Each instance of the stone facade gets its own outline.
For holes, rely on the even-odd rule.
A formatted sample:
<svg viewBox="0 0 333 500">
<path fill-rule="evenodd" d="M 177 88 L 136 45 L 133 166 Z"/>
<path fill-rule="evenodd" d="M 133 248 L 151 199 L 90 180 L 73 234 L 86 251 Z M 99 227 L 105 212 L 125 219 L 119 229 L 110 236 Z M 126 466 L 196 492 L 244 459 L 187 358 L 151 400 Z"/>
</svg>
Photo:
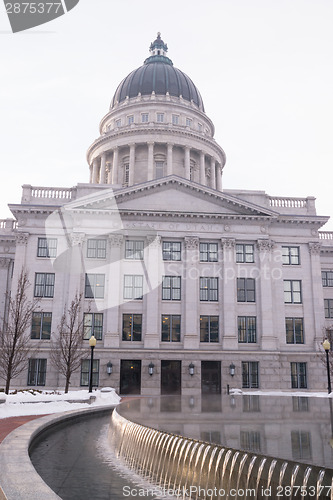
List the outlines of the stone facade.
<svg viewBox="0 0 333 500">
<path fill-rule="evenodd" d="M 201 108 L 179 95 L 157 95 L 154 91 L 149 95 L 139 95 L 114 104 L 100 125 L 100 136 L 88 150 L 90 183 L 70 188 L 36 187 L 24 185 L 21 204 L 10 206 L 15 219 L 0 222 L 0 316 L 6 315 L 5 292 L 13 288 L 22 267 L 28 271 L 33 297 L 41 279 L 49 291 L 40 301 L 42 311 L 52 314 L 51 339 L 56 337 L 61 315 L 76 293 L 83 293 L 83 310 L 91 319 L 90 329 L 98 339 L 95 350 L 96 378 L 99 386 L 111 385 L 123 393 L 157 394 L 171 392 L 190 394 L 195 388 L 202 387 L 203 392 L 221 392 L 227 385 L 252 389 L 315 390 L 324 389 L 325 369 L 320 359 L 321 343 L 333 323 L 333 232 L 319 231 L 328 219 L 317 215 L 313 198 L 294 198 L 272 197 L 262 191 L 222 190 L 222 172 L 225 162 L 224 152 L 214 139 L 214 126 Z M 62 389 L 64 382 L 50 362 L 50 338 L 30 340 L 38 349 L 35 359 L 47 361 L 42 386 Z M 85 362 L 72 377 L 72 389 L 86 384 Z M 11 386 L 26 387 L 28 378 L 28 368 Z M 107 375 L 107 364 L 112 361 L 112 375 Z M 230 376 L 230 365 L 235 365 L 235 376 Z M 192 363 L 195 369 L 193 375 L 188 368 Z"/>
</svg>

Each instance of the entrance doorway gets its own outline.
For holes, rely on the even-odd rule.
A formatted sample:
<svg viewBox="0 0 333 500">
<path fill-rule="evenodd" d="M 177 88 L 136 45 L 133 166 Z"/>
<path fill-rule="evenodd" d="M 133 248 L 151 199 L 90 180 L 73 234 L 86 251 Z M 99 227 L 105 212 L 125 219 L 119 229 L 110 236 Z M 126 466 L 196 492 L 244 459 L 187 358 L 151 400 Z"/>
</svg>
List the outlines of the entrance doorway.
<svg viewBox="0 0 333 500">
<path fill-rule="evenodd" d="M 180 395 L 181 393 L 181 361 L 171 360 L 161 360 L 161 395 L 171 394 Z"/>
<path fill-rule="evenodd" d="M 221 394 L 221 361 L 201 361 L 201 388 L 202 394 Z"/>
<path fill-rule="evenodd" d="M 120 371 L 120 394 L 141 394 L 141 360 L 121 360 Z"/>
</svg>

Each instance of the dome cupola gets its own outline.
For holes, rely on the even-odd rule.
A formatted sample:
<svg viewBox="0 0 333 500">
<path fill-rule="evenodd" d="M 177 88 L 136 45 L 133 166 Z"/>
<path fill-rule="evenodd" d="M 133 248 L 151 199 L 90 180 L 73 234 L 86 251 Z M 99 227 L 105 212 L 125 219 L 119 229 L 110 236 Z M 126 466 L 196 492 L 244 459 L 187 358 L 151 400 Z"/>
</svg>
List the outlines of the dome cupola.
<svg viewBox="0 0 333 500">
<path fill-rule="evenodd" d="M 112 100 L 109 111 L 100 122 L 100 135 L 88 149 L 87 158 L 90 169 L 90 182 L 96 184 L 110 184 L 116 189 L 139 184 L 166 176 L 174 175 L 217 190 L 222 191 L 222 172 L 226 160 L 224 152 L 214 139 L 214 125 L 205 112 L 201 95 L 192 80 L 182 71 L 174 67 L 172 60 L 167 56 L 168 48 L 158 32 L 156 39 L 150 45 L 150 54 L 141 66 L 127 75 L 118 86 Z"/>
<path fill-rule="evenodd" d="M 113 97 L 110 108 L 111 109 L 127 99 L 143 95 L 168 95 L 181 98 L 196 105 L 200 110 L 204 111 L 204 105 L 200 93 L 190 78 L 182 71 L 174 67 L 171 59 L 165 55 L 169 49 L 162 39 L 159 32 L 155 41 L 150 44 L 150 56 L 145 60 L 143 65 L 130 73 L 119 85 Z"/>
</svg>

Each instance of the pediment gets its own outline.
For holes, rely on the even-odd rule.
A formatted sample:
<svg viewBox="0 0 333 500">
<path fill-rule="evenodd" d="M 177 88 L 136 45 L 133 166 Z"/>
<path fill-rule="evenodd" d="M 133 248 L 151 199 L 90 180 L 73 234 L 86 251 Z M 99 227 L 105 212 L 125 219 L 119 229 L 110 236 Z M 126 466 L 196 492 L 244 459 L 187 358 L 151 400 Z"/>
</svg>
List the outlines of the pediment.
<svg viewBox="0 0 333 500">
<path fill-rule="evenodd" d="M 194 214 L 237 216 L 264 216 L 268 217 L 276 215 L 273 211 L 253 204 L 230 195 L 175 176 L 172 176 L 152 181 L 129 187 L 116 190 L 111 188 L 76 200 L 66 205 L 66 210 L 80 211 L 123 212 L 146 212 Z"/>
</svg>

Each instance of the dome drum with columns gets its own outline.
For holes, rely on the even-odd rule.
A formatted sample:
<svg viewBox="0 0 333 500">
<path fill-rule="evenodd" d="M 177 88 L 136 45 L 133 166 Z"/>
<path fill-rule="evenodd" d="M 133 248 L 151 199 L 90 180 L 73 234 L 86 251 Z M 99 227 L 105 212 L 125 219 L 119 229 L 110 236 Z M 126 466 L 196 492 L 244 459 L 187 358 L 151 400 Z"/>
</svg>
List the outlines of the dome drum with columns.
<svg viewBox="0 0 333 500">
<path fill-rule="evenodd" d="M 166 56 L 167 46 L 158 34 L 157 38 L 150 46 L 150 55 L 141 67 L 129 74 L 118 87 L 112 100 L 109 113 L 102 119 L 100 126 L 100 136 L 89 148 L 87 157 L 90 168 L 90 183 L 128 186 L 173 174 L 222 191 L 222 172 L 225 162 L 225 153 L 214 139 L 214 125 L 205 113 L 201 96 L 189 77 L 174 67 L 172 61 Z"/>
</svg>

